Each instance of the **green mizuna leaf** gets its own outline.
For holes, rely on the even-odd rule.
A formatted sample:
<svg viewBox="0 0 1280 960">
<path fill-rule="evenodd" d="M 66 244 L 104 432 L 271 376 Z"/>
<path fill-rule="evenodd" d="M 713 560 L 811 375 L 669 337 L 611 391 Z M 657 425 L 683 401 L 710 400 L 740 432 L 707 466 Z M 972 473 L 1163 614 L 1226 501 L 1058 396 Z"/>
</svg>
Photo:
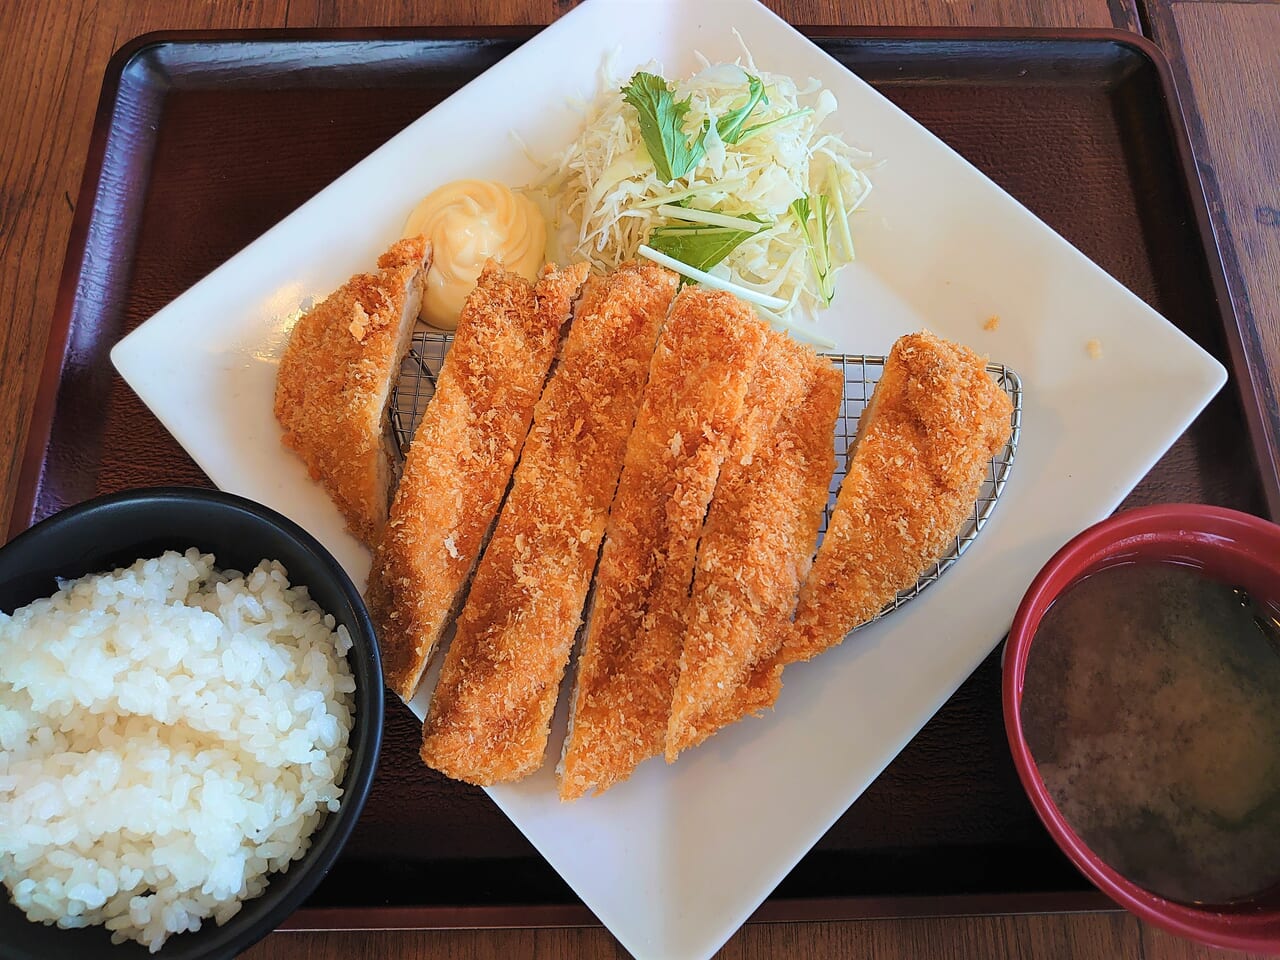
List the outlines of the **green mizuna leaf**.
<svg viewBox="0 0 1280 960">
<path fill-rule="evenodd" d="M 771 128 L 813 113 L 813 109 L 808 106 L 765 122 L 759 123 L 740 131 L 735 143 L 741 143 Z"/>
<path fill-rule="evenodd" d="M 647 244 L 654 249 L 699 270 L 706 271 L 723 261 L 735 249 L 756 232 L 725 227 L 692 223 L 659 226 L 652 230 Z M 764 223 L 761 219 L 752 215 L 746 215 L 742 218 Z"/>
<path fill-rule="evenodd" d="M 727 144 L 736 144 L 744 134 L 745 123 L 757 105 L 769 103 L 763 82 L 757 77 L 747 75 L 748 87 L 748 98 L 745 104 L 719 118 L 717 122 L 717 131 L 722 141 Z"/>
<path fill-rule="evenodd" d="M 817 277 L 820 294 L 828 306 L 834 297 L 834 272 L 831 267 L 828 220 L 828 198 L 823 193 L 812 197 L 807 195 L 794 201 L 792 207 L 804 235 L 810 259 Z"/>
<path fill-rule="evenodd" d="M 642 138 L 660 179 L 665 183 L 684 177 L 705 155 L 705 137 L 709 124 L 705 125 L 696 138 L 689 140 L 683 131 L 683 120 L 692 105 L 689 98 L 677 102 L 667 82 L 661 77 L 645 72 L 637 72 L 622 90 L 624 101 L 636 109 Z"/>
</svg>

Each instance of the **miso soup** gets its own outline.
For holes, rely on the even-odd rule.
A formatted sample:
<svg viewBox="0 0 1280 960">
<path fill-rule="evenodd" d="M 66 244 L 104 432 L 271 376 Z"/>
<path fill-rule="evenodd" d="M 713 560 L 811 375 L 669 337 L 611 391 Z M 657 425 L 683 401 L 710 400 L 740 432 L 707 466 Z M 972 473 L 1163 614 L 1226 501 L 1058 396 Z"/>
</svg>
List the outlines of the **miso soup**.
<svg viewBox="0 0 1280 960">
<path fill-rule="evenodd" d="M 1030 647 L 1021 713 L 1026 740 L 1050 794 L 1068 823 L 1093 851 L 1122 875 L 1155 893 L 1175 900 L 1221 904 L 1250 898 L 1280 882 L 1280 634 L 1272 605 L 1190 567 L 1163 562 L 1109 567 L 1071 586 L 1047 611 Z"/>
</svg>

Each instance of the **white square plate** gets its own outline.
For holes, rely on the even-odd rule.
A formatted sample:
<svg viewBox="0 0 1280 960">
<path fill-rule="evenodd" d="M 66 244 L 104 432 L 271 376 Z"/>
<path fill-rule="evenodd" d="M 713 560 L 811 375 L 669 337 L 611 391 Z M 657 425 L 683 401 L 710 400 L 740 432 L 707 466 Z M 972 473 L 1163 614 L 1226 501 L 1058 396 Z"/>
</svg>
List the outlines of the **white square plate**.
<svg viewBox="0 0 1280 960">
<path fill-rule="evenodd" d="M 860 259 L 841 274 L 834 307 L 820 320 L 842 351 L 883 354 L 899 334 L 926 327 L 1013 366 L 1025 383 L 1023 433 L 1011 480 L 989 524 L 970 551 L 925 595 L 816 661 L 789 668 L 776 711 L 768 719 L 737 724 L 669 767 L 656 758 L 605 796 L 563 806 L 556 798 L 551 762 L 527 781 L 488 792 L 626 948 L 639 958 L 704 958 L 712 955 L 965 679 L 1001 638 L 1032 575 L 1065 539 L 1111 512 L 1226 380 L 1222 366 L 904 113 L 754 0 L 588 0 L 416 122 L 124 339 L 111 354 L 120 372 L 217 485 L 283 511 L 319 537 L 362 584 L 370 561 L 298 460 L 284 449 L 271 411 L 276 366 L 291 313 L 367 268 L 398 234 L 412 205 L 438 184 L 467 175 L 521 185 L 536 172 L 510 138 L 515 130 L 542 156 L 570 142 L 581 122 L 568 100 L 594 94 L 602 59 L 613 50 L 619 75 L 655 58 L 671 78 L 695 71 L 695 49 L 714 61 L 738 58 L 737 28 L 761 69 L 821 81 L 841 103 L 829 124 L 885 162 L 856 226 Z M 982 332 L 983 317 L 1002 316 L 998 331 Z M 1096 337 L 1103 356 L 1091 360 L 1084 344 Z M 563 709 L 549 751 L 558 754 Z M 412 811 L 429 828 L 432 810 Z"/>
</svg>

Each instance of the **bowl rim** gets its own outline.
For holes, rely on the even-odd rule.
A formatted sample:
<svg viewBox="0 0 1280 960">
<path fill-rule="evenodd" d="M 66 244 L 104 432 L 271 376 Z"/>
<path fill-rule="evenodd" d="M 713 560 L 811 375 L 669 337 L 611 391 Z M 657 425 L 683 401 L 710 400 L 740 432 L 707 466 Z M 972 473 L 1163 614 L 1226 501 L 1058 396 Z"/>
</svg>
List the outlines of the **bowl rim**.
<svg viewBox="0 0 1280 960">
<path fill-rule="evenodd" d="M 1280 527 L 1261 517 L 1226 508 L 1200 504 L 1161 504 L 1120 512 L 1084 530 L 1058 550 L 1035 577 L 1017 609 L 1006 644 L 1002 677 L 1002 702 L 1006 732 L 1017 774 L 1036 812 L 1053 839 L 1078 869 L 1108 896 L 1140 918 L 1176 934 L 1217 948 L 1273 952 L 1280 949 L 1280 909 L 1268 908 L 1193 906 L 1161 897 L 1128 880 L 1099 858 L 1068 824 L 1049 794 L 1023 734 L 1020 710 L 1023 683 L 1030 648 L 1039 622 L 1053 600 L 1098 564 L 1118 555 L 1137 538 L 1187 542 L 1193 540 L 1209 549 L 1224 549 L 1229 537 L 1222 531 L 1247 530 L 1280 539 Z"/>
<path fill-rule="evenodd" d="M 97 496 L 63 509 L 35 523 L 0 546 L 0 557 L 51 530 L 83 522 L 94 515 L 124 506 L 206 503 L 220 509 L 232 509 L 273 527 L 314 557 L 329 575 L 354 616 L 352 650 L 359 650 L 369 662 L 369 674 L 377 688 L 370 690 L 360 714 L 362 763 L 350 762 L 344 775 L 342 803 L 338 812 L 329 815 L 339 823 L 333 833 L 316 841 L 330 820 L 321 821 L 304 856 L 271 875 L 273 879 L 291 874 L 305 866 L 305 876 L 286 890 L 259 918 L 236 931 L 234 917 L 224 926 L 213 926 L 211 939 L 195 956 L 221 957 L 229 951 L 242 952 L 274 930 L 312 894 L 336 862 L 361 815 L 378 768 L 384 734 L 385 702 L 377 634 L 361 594 L 339 562 L 319 540 L 290 518 L 269 507 L 245 497 L 211 488 L 170 485 L 133 488 Z M 349 742 L 353 755 L 358 744 L 354 736 Z M 359 705 L 361 690 L 359 685 L 354 696 Z M 351 669 L 360 684 L 354 662 Z M 163 960 L 165 950 L 155 954 Z"/>
</svg>

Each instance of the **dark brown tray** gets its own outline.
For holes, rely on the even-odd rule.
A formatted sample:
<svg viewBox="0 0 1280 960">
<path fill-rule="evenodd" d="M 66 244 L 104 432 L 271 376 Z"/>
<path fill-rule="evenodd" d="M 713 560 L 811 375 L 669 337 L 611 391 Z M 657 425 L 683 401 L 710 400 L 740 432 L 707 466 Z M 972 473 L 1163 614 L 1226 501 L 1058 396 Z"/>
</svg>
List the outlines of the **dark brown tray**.
<svg viewBox="0 0 1280 960">
<path fill-rule="evenodd" d="M 119 338 L 444 96 L 512 50 L 530 34 L 525 29 L 155 35 L 122 48 L 108 67 L 22 473 L 12 533 L 69 504 L 126 486 L 209 482 L 114 372 L 107 352 Z M 1156 49 L 1123 33 L 1010 33 L 813 30 L 821 45 L 952 145 L 1212 353 L 1234 367 L 1239 346 L 1169 76 Z M 757 917 L 786 919 L 1089 909 L 1107 904 L 1057 851 L 1024 797 L 1009 758 L 1001 720 L 997 650 L 780 886 Z M 380 772 L 362 820 L 338 864 L 291 927 L 358 927 L 569 924 L 593 919 L 573 894 L 480 790 L 443 780 L 417 762 L 417 722 L 391 697 Z M 1256 467 L 1242 401 L 1232 388 L 1220 395 L 1129 498 L 1128 505 L 1188 499 L 1259 512 L 1279 488 Z"/>
</svg>

